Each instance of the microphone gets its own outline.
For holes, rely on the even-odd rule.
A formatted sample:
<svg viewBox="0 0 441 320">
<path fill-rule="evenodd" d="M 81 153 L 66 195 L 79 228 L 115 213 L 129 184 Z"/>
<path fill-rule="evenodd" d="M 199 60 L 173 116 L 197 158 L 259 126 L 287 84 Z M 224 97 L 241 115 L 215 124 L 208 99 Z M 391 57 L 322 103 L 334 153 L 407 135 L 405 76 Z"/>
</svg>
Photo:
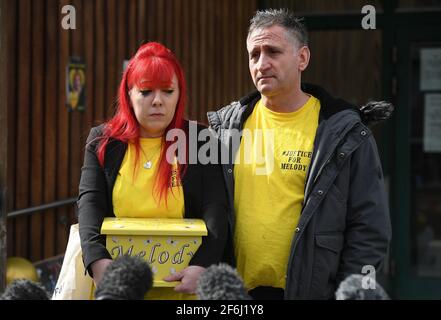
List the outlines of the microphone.
<svg viewBox="0 0 441 320">
<path fill-rule="evenodd" d="M 50 300 L 49 294 L 43 286 L 37 283 L 27 279 L 19 279 L 13 281 L 6 289 L 3 294 L 0 298 L 0 300 Z"/>
<path fill-rule="evenodd" d="M 357 274 L 353 274 L 348 276 L 345 280 L 341 282 L 335 294 L 336 300 L 391 300 L 383 288 L 373 278 L 369 278 L 369 283 L 367 288 L 364 288 L 363 279 L 369 276 L 364 276 Z"/>
<path fill-rule="evenodd" d="M 147 291 L 150 290 L 153 284 L 153 276 L 148 263 L 141 258 L 125 255 L 111 262 L 106 269 L 102 279 L 98 284 L 95 293 L 95 300 L 143 300 Z"/>
<path fill-rule="evenodd" d="M 242 280 L 235 269 L 225 263 L 221 263 L 217 265 L 212 265 L 206 269 L 206 271 L 202 273 L 198 281 L 196 292 L 199 300 L 251 300 L 253 299 L 249 296 Z"/>
</svg>

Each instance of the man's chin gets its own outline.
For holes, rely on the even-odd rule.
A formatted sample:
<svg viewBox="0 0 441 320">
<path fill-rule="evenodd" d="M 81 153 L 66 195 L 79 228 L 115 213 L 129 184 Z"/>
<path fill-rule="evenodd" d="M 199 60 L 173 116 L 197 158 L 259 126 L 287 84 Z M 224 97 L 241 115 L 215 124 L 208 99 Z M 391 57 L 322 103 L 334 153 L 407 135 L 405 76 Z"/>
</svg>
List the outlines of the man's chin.
<svg viewBox="0 0 441 320">
<path fill-rule="evenodd" d="M 267 96 L 271 95 L 271 92 L 273 92 L 273 88 L 271 86 L 267 85 L 261 85 L 257 87 L 257 90 L 263 95 Z"/>
</svg>

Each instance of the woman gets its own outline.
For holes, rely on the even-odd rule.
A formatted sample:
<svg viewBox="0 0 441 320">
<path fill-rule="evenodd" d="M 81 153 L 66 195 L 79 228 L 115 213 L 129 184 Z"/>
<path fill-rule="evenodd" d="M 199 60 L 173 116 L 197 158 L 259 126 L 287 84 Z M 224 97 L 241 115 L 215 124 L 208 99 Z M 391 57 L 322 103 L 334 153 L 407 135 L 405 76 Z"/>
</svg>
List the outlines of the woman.
<svg viewBox="0 0 441 320">
<path fill-rule="evenodd" d="M 186 84 L 181 66 L 171 51 L 158 43 L 151 42 L 140 47 L 135 55 L 130 61 L 123 75 L 119 90 L 119 99 L 115 116 L 107 122 L 92 129 L 87 140 L 84 163 L 81 176 L 78 201 L 80 234 L 84 265 L 97 284 L 100 280 L 107 266 L 112 260 L 105 246 L 105 236 L 99 233 L 104 217 L 187 218 L 196 218 L 203 219 L 207 226 L 208 234 L 186 268 L 180 273 L 169 277 L 166 281 L 180 280 L 181 284 L 175 287 L 175 291 L 182 294 L 191 294 L 195 292 L 197 280 L 206 267 L 220 261 L 226 241 L 227 229 L 227 200 L 220 166 L 216 165 L 188 164 L 176 155 L 174 163 L 169 163 L 166 156 L 168 148 L 174 142 L 166 140 L 167 133 L 173 129 L 183 130 L 188 138 L 188 121 L 183 119 L 186 96 Z M 172 290 L 155 295 L 160 289 L 153 289 L 152 298 L 185 298 L 185 295 L 176 296 Z M 202 126 L 198 126 L 198 130 L 202 130 Z"/>
</svg>

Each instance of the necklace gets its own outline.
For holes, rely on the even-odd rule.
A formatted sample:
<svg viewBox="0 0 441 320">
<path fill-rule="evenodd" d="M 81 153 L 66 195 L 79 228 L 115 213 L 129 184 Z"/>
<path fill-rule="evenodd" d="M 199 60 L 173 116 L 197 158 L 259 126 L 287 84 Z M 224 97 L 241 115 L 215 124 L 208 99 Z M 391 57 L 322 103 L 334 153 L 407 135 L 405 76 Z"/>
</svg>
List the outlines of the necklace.
<svg viewBox="0 0 441 320">
<path fill-rule="evenodd" d="M 153 155 L 149 158 L 151 159 L 147 159 L 143 164 L 143 168 L 146 169 L 151 169 L 153 165 L 152 160 L 161 149 L 162 145 L 153 153 Z M 143 154 L 144 154 L 145 158 L 147 158 L 146 153 L 145 155 L 144 150 L 142 150 Z"/>
<path fill-rule="evenodd" d="M 146 169 L 150 169 L 152 166 L 152 161 L 150 160 L 148 161 L 143 164 L 143 168 Z"/>
</svg>

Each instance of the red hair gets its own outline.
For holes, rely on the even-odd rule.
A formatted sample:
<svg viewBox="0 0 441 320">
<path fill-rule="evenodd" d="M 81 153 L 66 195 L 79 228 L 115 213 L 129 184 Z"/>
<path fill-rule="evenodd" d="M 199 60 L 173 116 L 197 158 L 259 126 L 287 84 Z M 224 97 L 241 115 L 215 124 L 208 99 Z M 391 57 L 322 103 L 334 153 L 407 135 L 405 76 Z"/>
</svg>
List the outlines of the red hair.
<svg viewBox="0 0 441 320">
<path fill-rule="evenodd" d="M 139 124 L 130 103 L 128 92 L 135 85 L 141 88 L 147 86 L 153 88 L 160 88 L 170 86 L 174 75 L 177 77 L 179 88 L 179 97 L 173 119 L 166 129 L 162 138 L 163 142 L 155 184 L 155 190 L 159 200 L 164 199 L 167 205 L 167 193 L 172 190 L 170 182 L 172 175 L 172 164 L 167 163 L 166 154 L 168 147 L 175 141 L 166 141 L 167 132 L 172 129 L 180 129 L 184 130 L 184 110 L 186 102 L 186 84 L 182 68 L 180 64 L 172 52 L 160 43 L 150 42 L 140 47 L 133 58 L 129 62 L 123 74 L 119 89 L 119 95 L 116 112 L 113 118 L 106 122 L 97 150 L 97 154 L 100 165 L 104 166 L 105 151 L 107 146 L 112 139 L 118 140 L 126 143 L 130 142 L 135 145 L 136 153 L 135 170 L 139 163 L 139 156 L 141 149 L 139 141 L 140 133 Z M 178 180 L 182 177 L 186 168 L 186 164 L 178 163 Z"/>
</svg>

